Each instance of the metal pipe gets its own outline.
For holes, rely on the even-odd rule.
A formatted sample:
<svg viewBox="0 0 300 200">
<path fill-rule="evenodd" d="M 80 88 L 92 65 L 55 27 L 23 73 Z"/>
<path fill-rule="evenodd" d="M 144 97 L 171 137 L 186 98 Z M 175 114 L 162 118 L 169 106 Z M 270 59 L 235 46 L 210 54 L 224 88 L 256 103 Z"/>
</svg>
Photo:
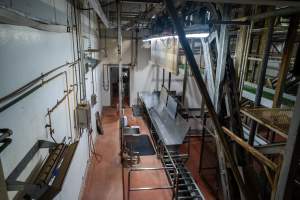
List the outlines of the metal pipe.
<svg viewBox="0 0 300 200">
<path fill-rule="evenodd" d="M 135 66 L 137 66 L 138 60 L 138 38 L 139 40 L 138 35 L 138 29 L 136 29 L 136 33 L 135 44 Z"/>
<path fill-rule="evenodd" d="M 119 72 L 119 115 L 120 119 L 122 117 L 123 99 L 123 86 L 122 81 L 123 83 L 122 70 L 122 43 L 121 26 L 121 17 L 120 12 L 121 14 L 121 5 L 120 0 L 116 0 L 117 19 L 118 37 L 118 54 Z"/>
<path fill-rule="evenodd" d="M 8 103 L 1 107 L 0 108 L 0 113 L 7 109 L 18 102 L 31 94 L 35 91 L 40 88 L 45 84 L 58 77 L 64 74 L 64 72 L 62 72 L 58 74 L 45 81 L 41 81 L 43 82 L 39 84 L 31 89 L 25 93 L 24 93 Z"/>
<path fill-rule="evenodd" d="M 182 97 L 181 101 L 184 106 L 185 100 L 186 91 L 187 83 L 188 74 L 187 71 L 188 67 L 187 64 L 187 60 L 186 60 L 184 72 L 183 87 Z M 200 57 L 201 59 L 201 56 Z"/>
<path fill-rule="evenodd" d="M 164 87 L 165 77 L 165 69 L 163 67 L 163 74 L 162 87 Z"/>
<path fill-rule="evenodd" d="M 185 32 L 178 16 L 172 0 L 164 0 L 168 11 L 172 19 L 174 25 L 177 31 L 180 43 L 185 52 L 187 58 L 196 81 L 198 87 L 201 92 L 202 96 L 205 100 L 206 105 L 209 113 L 215 126 L 216 132 L 220 139 L 220 143 L 222 144 L 222 148 L 229 163 L 234 176 L 237 183 L 240 189 L 242 194 L 244 195 L 245 199 L 248 199 L 250 195 L 247 188 L 244 183 L 230 150 L 229 144 L 228 144 L 224 133 L 218 120 L 218 117 L 215 111 L 207 89 L 205 84 L 203 80 L 197 63 L 194 56 L 191 48 L 185 35 Z"/>
<path fill-rule="evenodd" d="M 2 103 L 8 100 L 13 97 L 17 96 L 20 92 L 24 91 L 32 86 L 36 83 L 52 73 L 62 68 L 68 66 L 72 66 L 74 65 L 79 61 L 77 60 L 71 63 L 67 62 L 68 63 L 59 66 L 45 73 L 43 73 L 38 77 L 29 82 L 23 86 L 15 90 L 9 94 L 5 96 L 0 98 L 0 103 Z"/>
<path fill-rule="evenodd" d="M 256 90 L 256 95 L 255 99 L 254 106 L 259 106 L 261 102 L 263 91 L 263 87 L 265 82 L 266 68 L 267 70 L 269 55 L 272 42 L 273 27 L 274 25 L 275 19 L 273 16 L 270 20 L 270 25 L 268 29 L 266 43 L 264 50 L 263 57 L 263 59 L 261 63 L 261 67 L 259 75 L 259 78 Z M 249 134 L 249 138 L 248 143 L 253 146 L 257 124 L 253 119 L 251 122 Z"/>
</svg>

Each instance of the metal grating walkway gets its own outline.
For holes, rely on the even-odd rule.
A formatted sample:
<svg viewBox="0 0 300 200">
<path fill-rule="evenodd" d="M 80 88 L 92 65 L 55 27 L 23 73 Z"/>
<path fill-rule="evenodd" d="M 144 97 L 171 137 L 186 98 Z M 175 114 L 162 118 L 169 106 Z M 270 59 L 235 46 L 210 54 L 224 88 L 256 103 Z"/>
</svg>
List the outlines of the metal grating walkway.
<svg viewBox="0 0 300 200">
<path fill-rule="evenodd" d="M 285 138 L 287 138 L 287 135 L 289 127 L 292 114 L 292 109 L 274 108 L 254 108 L 248 109 L 244 108 L 240 111 L 248 117 L 269 128 L 280 135 Z"/>
</svg>

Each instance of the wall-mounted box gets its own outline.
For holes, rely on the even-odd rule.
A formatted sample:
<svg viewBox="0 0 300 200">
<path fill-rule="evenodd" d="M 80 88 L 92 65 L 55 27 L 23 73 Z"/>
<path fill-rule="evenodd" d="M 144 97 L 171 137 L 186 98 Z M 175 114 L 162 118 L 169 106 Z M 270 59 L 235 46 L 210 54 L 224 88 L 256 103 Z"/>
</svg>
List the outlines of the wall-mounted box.
<svg viewBox="0 0 300 200">
<path fill-rule="evenodd" d="M 91 109 L 89 104 L 87 103 L 81 103 L 80 105 L 79 103 L 76 109 L 77 119 L 77 127 L 80 128 L 90 128 L 91 118 Z"/>
</svg>

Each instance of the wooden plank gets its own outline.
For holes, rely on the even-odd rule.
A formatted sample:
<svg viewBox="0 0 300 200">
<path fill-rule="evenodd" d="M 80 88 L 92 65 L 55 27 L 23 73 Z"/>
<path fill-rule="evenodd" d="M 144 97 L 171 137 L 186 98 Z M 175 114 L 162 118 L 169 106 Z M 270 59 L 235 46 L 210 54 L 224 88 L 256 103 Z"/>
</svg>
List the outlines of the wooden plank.
<svg viewBox="0 0 300 200">
<path fill-rule="evenodd" d="M 269 159 L 257 150 L 251 146 L 246 142 L 237 136 L 235 134 L 225 127 L 222 127 L 225 133 L 233 140 L 243 147 L 243 148 L 257 159 L 262 162 L 262 164 L 266 165 L 267 166 L 274 171 L 276 171 L 278 167 L 277 164 L 276 164 Z"/>
</svg>

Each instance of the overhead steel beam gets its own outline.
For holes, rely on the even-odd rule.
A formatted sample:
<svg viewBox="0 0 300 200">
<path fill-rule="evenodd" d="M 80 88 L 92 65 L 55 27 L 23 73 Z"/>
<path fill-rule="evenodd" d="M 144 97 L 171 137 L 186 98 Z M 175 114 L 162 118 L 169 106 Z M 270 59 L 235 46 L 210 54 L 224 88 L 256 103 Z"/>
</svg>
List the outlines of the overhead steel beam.
<svg viewBox="0 0 300 200">
<path fill-rule="evenodd" d="M 219 3 L 223 3 L 236 4 L 253 5 L 261 5 L 278 6 L 285 6 L 300 7 L 300 3 L 299 1 L 295 1 L 289 0 L 290 1 L 280 0 L 190 0 L 188 1 L 198 2 L 202 2 Z"/>
<path fill-rule="evenodd" d="M 181 23 L 181 21 L 178 16 L 174 4 L 172 0 L 164 0 L 167 9 L 171 17 L 176 30 L 178 34 L 179 40 L 184 51 L 192 71 L 194 77 L 198 87 L 206 104 L 209 113 L 215 127 L 216 133 L 218 136 L 221 144 L 226 158 L 230 166 L 235 179 L 239 187 L 241 192 L 245 199 L 250 199 L 250 194 L 247 188 L 244 183 L 241 175 L 231 153 L 229 145 L 226 139 L 223 131 L 219 121 L 212 102 L 209 96 L 208 91 L 202 77 L 197 63 L 194 56 L 191 48 L 185 35 L 185 32 Z"/>
<path fill-rule="evenodd" d="M 197 2 L 201 2 L 220 3 L 238 4 L 251 5 L 260 5 L 279 6 L 287 6 L 300 7 L 300 2 L 296 1 L 286 0 L 288 1 L 282 0 L 188 0 L 190 1 Z M 160 0 L 123 0 L 124 2 L 141 3 L 160 3 L 164 1 Z M 180 0 L 183 1 L 185 0 Z"/>
<path fill-rule="evenodd" d="M 87 1 L 91 4 L 90 5 L 95 11 L 103 23 L 106 28 L 109 28 L 110 26 L 109 22 L 103 10 L 102 9 L 100 2 L 101 1 L 95 0 L 89 0 Z"/>
<path fill-rule="evenodd" d="M 242 22 L 251 21 L 257 21 L 262 20 L 266 18 L 274 17 L 279 16 L 283 16 L 296 14 L 300 12 L 300 8 L 299 6 L 296 8 L 290 8 L 292 7 L 283 8 L 271 11 L 258 14 L 244 17 L 234 19 L 231 21 L 238 21 Z M 300 4 L 299 1 L 298 4 Z"/>
</svg>

